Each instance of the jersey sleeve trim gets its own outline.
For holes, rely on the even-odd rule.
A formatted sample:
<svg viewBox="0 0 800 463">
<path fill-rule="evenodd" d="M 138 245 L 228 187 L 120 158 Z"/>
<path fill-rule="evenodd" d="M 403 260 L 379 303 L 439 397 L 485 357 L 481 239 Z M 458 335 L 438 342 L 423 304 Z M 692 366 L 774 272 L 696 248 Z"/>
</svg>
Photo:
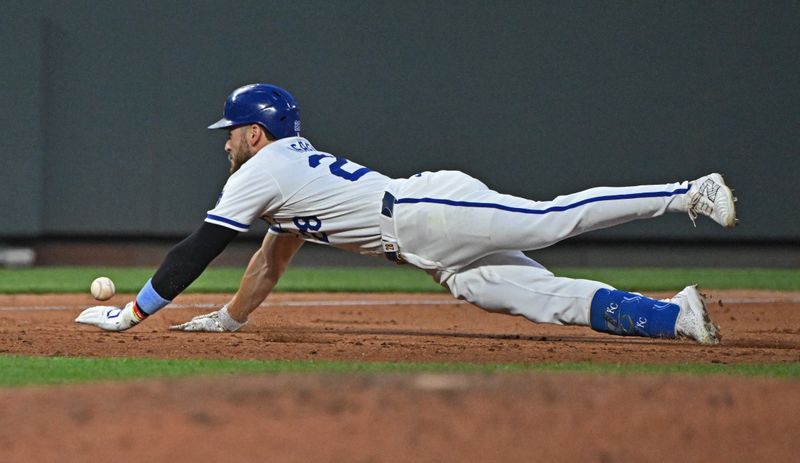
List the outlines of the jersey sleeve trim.
<svg viewBox="0 0 800 463">
<path fill-rule="evenodd" d="M 229 228 L 242 232 L 247 232 L 249 229 L 249 225 L 240 223 L 230 219 L 223 217 L 211 214 L 207 214 L 205 222 L 223 226 Z"/>
</svg>

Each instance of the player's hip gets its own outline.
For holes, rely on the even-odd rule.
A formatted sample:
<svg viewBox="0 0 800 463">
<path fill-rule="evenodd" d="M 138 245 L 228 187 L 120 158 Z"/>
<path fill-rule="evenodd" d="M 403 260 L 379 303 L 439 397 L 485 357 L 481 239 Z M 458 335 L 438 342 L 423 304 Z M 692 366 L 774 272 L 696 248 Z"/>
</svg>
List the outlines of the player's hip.
<svg viewBox="0 0 800 463">
<path fill-rule="evenodd" d="M 492 231 L 489 224 L 495 222 L 484 215 L 495 213 L 488 209 L 477 209 L 462 206 L 471 200 L 480 199 L 489 189 L 485 184 L 462 172 L 456 171 L 423 172 L 408 179 L 395 179 L 389 183 L 381 205 L 380 224 L 383 250 L 388 259 L 398 262 L 407 262 L 424 269 L 455 270 L 497 249 L 493 245 L 485 246 L 491 241 Z"/>
</svg>

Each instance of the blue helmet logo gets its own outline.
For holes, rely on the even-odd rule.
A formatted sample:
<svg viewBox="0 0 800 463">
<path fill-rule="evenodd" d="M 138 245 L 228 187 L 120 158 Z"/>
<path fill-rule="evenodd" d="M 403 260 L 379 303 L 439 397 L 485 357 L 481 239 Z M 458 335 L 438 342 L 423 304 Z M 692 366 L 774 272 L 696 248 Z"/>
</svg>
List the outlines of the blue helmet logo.
<svg viewBox="0 0 800 463">
<path fill-rule="evenodd" d="M 277 139 L 300 135 L 300 116 L 297 102 L 289 92 L 279 87 L 270 84 L 258 83 L 243 86 L 232 92 L 228 97 L 224 105 L 223 118 L 208 127 L 210 129 L 218 129 L 256 123 L 262 126 L 273 136 Z"/>
</svg>

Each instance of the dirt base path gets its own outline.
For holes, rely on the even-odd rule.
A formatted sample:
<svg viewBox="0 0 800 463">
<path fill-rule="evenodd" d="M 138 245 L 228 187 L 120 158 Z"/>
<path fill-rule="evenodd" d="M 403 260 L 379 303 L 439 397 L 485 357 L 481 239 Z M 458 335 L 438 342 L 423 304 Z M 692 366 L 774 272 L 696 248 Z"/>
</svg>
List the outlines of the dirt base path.
<svg viewBox="0 0 800 463">
<path fill-rule="evenodd" d="M 566 327 L 534 324 L 522 318 L 489 313 L 444 294 L 275 294 L 266 305 L 254 313 L 248 326 L 238 333 L 209 334 L 169 332 L 168 327 L 217 308 L 229 299 L 230 295 L 183 295 L 173 305 L 128 332 L 110 333 L 71 322 L 83 307 L 98 304 L 88 295 L 0 296 L 0 353 L 72 356 L 124 356 L 176 358 L 332 359 L 378 361 L 536 362 L 551 361 L 593 361 L 617 363 L 660 363 L 693 362 L 733 363 L 800 362 L 800 293 L 736 292 L 711 292 L 709 311 L 722 329 L 723 345 L 710 347 L 682 341 L 616 337 L 595 332 L 585 327 Z M 131 296 L 117 295 L 109 304 L 123 305 Z"/>
<path fill-rule="evenodd" d="M 253 377 L 200 378 L 0 390 L 0 461 L 71 461 L 158 462 L 246 461 L 439 462 L 593 461 L 597 462 L 660 461 L 792 462 L 800 452 L 800 381 L 725 377 L 626 377 L 542 373 L 503 375 L 272 375 Z M 0 352 L 13 354 L 105 357 L 315 359 L 390 361 L 544 362 L 567 361 L 662 363 L 689 362 L 733 363 L 800 362 L 800 294 L 757 292 L 713 292 L 709 309 L 725 335 L 721 346 L 705 347 L 690 342 L 611 337 L 584 328 L 536 325 L 519 318 L 487 313 L 443 295 L 279 294 L 255 314 L 243 332 L 219 334 L 172 333 L 166 327 L 217 307 L 229 298 L 225 295 L 183 295 L 175 304 L 127 333 L 107 333 L 71 322 L 83 307 L 94 304 L 89 296 L 0 296 Z M 112 302 L 120 305 L 129 298 L 118 296 Z"/>
</svg>

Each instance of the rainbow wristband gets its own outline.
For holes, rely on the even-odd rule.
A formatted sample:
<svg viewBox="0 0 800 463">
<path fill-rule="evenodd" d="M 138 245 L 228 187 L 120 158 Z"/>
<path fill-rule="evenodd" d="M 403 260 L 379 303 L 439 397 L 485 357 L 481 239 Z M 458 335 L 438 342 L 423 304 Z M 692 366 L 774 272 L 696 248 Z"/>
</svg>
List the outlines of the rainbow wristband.
<svg viewBox="0 0 800 463">
<path fill-rule="evenodd" d="M 143 320 L 148 317 L 148 314 L 144 313 L 138 306 L 135 300 L 132 307 L 132 309 L 133 315 L 137 322 L 141 322 Z"/>
<path fill-rule="evenodd" d="M 152 279 L 149 279 L 140 291 L 136 297 L 134 307 L 137 308 L 146 315 L 151 315 L 170 303 L 171 301 L 165 299 L 158 294 L 152 286 Z"/>
</svg>

